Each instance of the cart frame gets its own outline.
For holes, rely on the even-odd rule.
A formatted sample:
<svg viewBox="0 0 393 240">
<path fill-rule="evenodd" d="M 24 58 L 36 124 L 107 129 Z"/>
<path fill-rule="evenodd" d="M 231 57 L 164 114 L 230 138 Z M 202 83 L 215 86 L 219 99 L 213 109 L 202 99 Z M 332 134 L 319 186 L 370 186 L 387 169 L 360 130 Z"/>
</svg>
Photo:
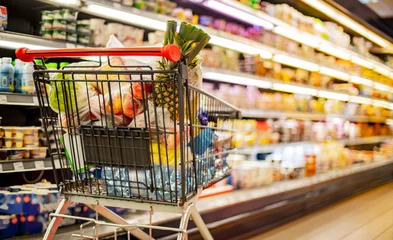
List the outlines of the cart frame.
<svg viewBox="0 0 393 240">
<path fill-rule="evenodd" d="M 71 236 L 83 239 L 99 239 L 97 232 L 98 226 L 109 226 L 115 228 L 114 233 L 116 240 L 119 228 L 127 231 L 128 238 L 131 234 L 140 239 L 152 239 L 152 229 L 172 231 L 178 234 L 177 240 L 187 239 L 187 229 L 188 223 L 191 218 L 201 233 L 204 239 L 209 240 L 213 238 L 197 209 L 195 203 L 203 187 L 207 187 L 227 176 L 226 175 L 209 182 L 208 186 L 198 185 L 197 170 L 194 164 L 195 179 L 195 183 L 196 188 L 194 193 L 190 195 L 185 193 L 185 175 L 184 164 L 181 164 L 182 177 L 181 190 L 176 190 L 181 192 L 181 201 L 177 202 L 170 202 L 148 201 L 141 199 L 128 199 L 124 197 L 116 197 L 81 194 L 64 191 L 64 185 L 56 180 L 60 192 L 64 194 L 64 199 L 62 199 L 55 213 L 50 214 L 51 220 L 44 236 L 44 240 L 50 240 L 55 239 L 55 235 L 60 223 L 63 218 L 72 218 L 87 222 L 80 225 L 81 233 Z M 163 47 L 117 48 L 100 48 L 41 50 L 30 50 L 25 48 L 17 49 L 16 52 L 17 57 L 23 61 L 32 61 L 36 58 L 59 57 L 106 56 L 109 60 L 109 56 L 159 56 L 164 57 L 173 62 L 178 62 L 182 56 L 178 47 L 174 45 L 168 45 Z M 150 225 L 138 224 L 128 224 L 126 220 L 104 206 L 112 206 L 116 207 L 120 206 L 124 208 L 142 210 L 153 212 L 163 212 L 181 214 L 181 219 L 179 228 L 171 228 L 167 227 L 153 226 L 150 218 Z M 67 209 L 71 203 L 83 203 L 96 212 L 96 219 L 65 215 Z M 179 63 L 179 70 L 180 74 L 178 83 L 179 90 L 186 86 L 188 91 L 187 77 L 183 78 L 185 73 L 187 73 L 187 65 L 183 63 Z M 88 224 L 93 224 L 94 236 L 87 236 L 83 234 L 83 228 Z M 235 107 L 220 100 L 214 99 L 232 109 L 235 114 L 232 118 L 237 118 L 241 115 Z M 50 72 L 36 66 L 41 77 Z M 39 103 L 41 110 L 46 107 L 44 101 L 39 96 Z M 183 101 L 179 99 L 179 112 L 184 111 Z M 53 155 L 51 155 L 55 176 L 57 175 Z M 40 88 L 37 75 L 35 81 L 37 92 Z M 105 217 L 109 222 L 98 220 L 98 215 Z M 185 126 L 184 119 L 180 118 L 180 127 Z M 149 234 L 141 230 L 141 228 L 149 229 Z M 193 153 L 193 160 L 195 165 L 195 153 Z M 113 71 L 112 73 L 116 74 L 122 71 Z M 200 90 L 194 88 L 194 90 L 202 94 Z M 208 94 L 202 93 L 212 98 L 215 98 Z M 45 126 L 46 135 L 49 141 L 46 127 Z M 180 136 L 181 141 L 185 140 Z M 193 134 L 191 129 L 191 139 Z M 192 145 L 194 140 L 190 140 Z M 184 151 L 181 147 L 179 151 Z"/>
</svg>

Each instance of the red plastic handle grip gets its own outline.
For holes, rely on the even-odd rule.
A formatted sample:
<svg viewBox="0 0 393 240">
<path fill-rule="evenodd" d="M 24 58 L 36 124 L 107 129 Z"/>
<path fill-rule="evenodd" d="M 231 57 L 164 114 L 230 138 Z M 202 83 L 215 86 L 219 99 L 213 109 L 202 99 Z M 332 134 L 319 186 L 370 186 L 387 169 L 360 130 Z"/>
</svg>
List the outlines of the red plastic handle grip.
<svg viewBox="0 0 393 240">
<path fill-rule="evenodd" d="M 179 61 L 181 56 L 180 50 L 175 44 L 171 44 L 161 47 L 146 47 L 124 48 L 71 48 L 61 49 L 39 50 L 31 50 L 27 48 L 18 48 L 15 52 L 18 59 L 25 62 L 30 62 L 37 58 L 60 57 L 72 57 L 95 56 L 159 56 L 164 57 L 173 62 Z"/>
</svg>

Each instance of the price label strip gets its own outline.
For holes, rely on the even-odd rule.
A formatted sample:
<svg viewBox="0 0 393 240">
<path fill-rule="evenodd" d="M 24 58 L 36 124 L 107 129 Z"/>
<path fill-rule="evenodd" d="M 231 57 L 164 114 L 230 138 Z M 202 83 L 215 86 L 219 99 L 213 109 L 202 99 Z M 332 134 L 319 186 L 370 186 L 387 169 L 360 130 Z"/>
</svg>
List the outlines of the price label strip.
<svg viewBox="0 0 393 240">
<path fill-rule="evenodd" d="M 45 168 L 44 163 L 43 161 L 35 161 L 34 164 L 35 164 L 35 168 L 38 170 L 41 170 Z"/>
<path fill-rule="evenodd" d="M 13 162 L 14 170 L 15 170 L 19 171 L 24 170 L 24 166 L 22 162 L 15 162 L 14 164 Z"/>
</svg>

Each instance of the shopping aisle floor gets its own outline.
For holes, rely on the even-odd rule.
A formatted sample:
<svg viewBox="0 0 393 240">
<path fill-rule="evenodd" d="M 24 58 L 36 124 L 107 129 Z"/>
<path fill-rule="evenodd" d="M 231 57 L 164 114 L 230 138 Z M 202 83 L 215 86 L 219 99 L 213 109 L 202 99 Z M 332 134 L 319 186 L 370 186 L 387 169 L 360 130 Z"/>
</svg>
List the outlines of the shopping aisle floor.
<svg viewBox="0 0 393 240">
<path fill-rule="evenodd" d="M 393 182 L 392 182 L 347 199 L 313 213 L 253 238 L 250 240 L 393 240 Z"/>
</svg>

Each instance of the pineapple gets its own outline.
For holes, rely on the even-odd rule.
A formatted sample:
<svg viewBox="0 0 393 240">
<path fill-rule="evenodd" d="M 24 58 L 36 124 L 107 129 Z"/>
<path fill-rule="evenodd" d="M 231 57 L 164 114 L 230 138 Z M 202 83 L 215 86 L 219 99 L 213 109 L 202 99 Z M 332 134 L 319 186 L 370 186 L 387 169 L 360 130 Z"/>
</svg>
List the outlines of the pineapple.
<svg viewBox="0 0 393 240">
<path fill-rule="evenodd" d="M 164 45 L 171 44 L 176 44 L 180 49 L 188 66 L 189 70 L 195 67 L 200 59 L 196 57 L 199 53 L 207 44 L 211 37 L 201 30 L 187 23 L 182 22 L 179 32 L 176 31 L 177 27 L 177 21 L 168 21 L 164 41 Z M 170 118 L 174 121 L 178 120 L 179 116 L 178 93 L 178 85 L 173 76 L 169 74 L 158 74 L 154 83 L 155 103 L 158 106 L 162 106 L 168 109 L 170 114 Z M 179 63 L 171 62 L 164 58 L 159 61 L 159 70 L 176 70 Z M 160 81 L 166 81 L 161 83 Z"/>
</svg>

